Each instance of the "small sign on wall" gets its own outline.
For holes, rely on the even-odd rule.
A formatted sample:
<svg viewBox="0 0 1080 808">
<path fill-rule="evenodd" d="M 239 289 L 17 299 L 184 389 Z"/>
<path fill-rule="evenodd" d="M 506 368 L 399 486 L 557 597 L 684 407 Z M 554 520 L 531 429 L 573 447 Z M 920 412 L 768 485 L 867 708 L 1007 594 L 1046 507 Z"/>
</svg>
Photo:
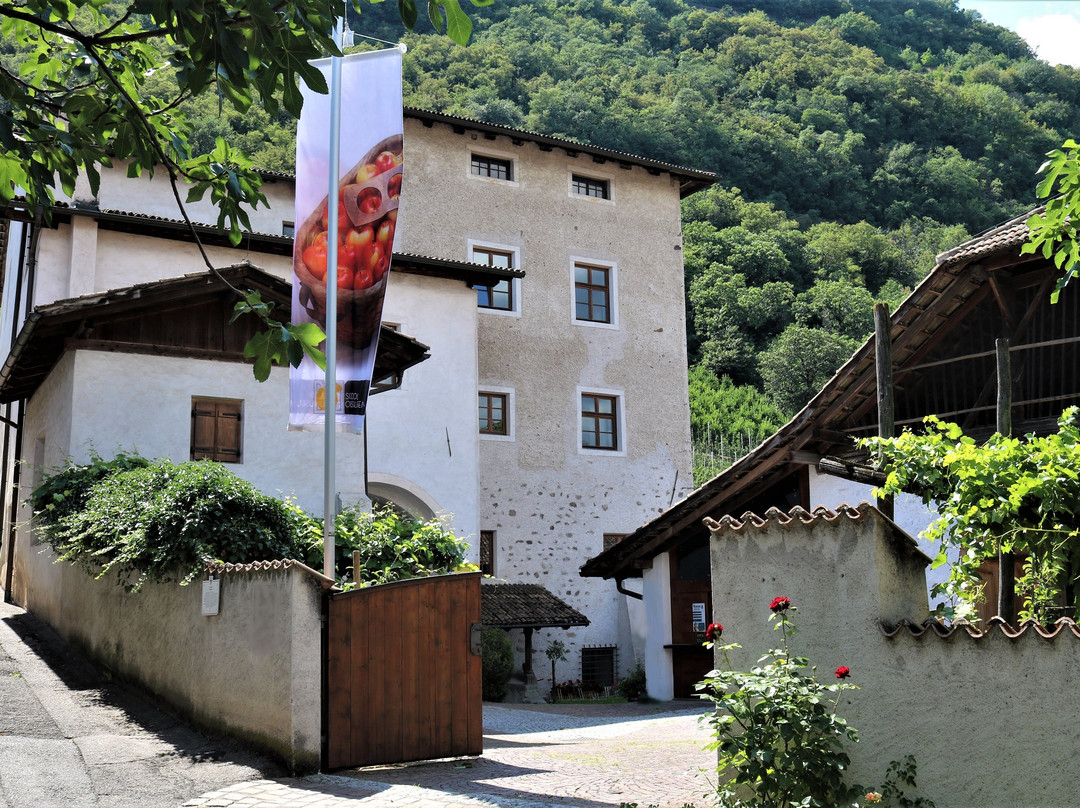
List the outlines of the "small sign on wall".
<svg viewBox="0 0 1080 808">
<path fill-rule="evenodd" d="M 210 579 L 203 582 L 201 607 L 203 616 L 214 616 L 219 614 L 220 596 L 220 579 Z"/>
<path fill-rule="evenodd" d="M 693 630 L 696 632 L 704 632 L 706 629 L 706 604 L 703 602 L 692 603 L 692 614 Z"/>
</svg>

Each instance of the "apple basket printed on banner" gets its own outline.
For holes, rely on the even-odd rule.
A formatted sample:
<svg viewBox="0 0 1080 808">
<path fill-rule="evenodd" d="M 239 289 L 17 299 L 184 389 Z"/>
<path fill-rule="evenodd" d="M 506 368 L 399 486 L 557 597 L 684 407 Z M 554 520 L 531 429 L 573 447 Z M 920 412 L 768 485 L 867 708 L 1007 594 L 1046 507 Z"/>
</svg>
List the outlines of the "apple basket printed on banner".
<svg viewBox="0 0 1080 808">
<path fill-rule="evenodd" d="M 361 349 L 369 346 L 380 324 L 383 297 L 391 258 L 402 179 L 402 135 L 395 135 L 376 144 L 362 160 L 342 177 L 339 186 L 339 215 L 337 337 L 339 346 Z M 294 273 L 299 285 L 299 301 L 313 321 L 326 329 L 327 265 L 329 218 L 328 197 L 304 220 L 296 235 L 298 246 L 294 252 Z"/>
</svg>

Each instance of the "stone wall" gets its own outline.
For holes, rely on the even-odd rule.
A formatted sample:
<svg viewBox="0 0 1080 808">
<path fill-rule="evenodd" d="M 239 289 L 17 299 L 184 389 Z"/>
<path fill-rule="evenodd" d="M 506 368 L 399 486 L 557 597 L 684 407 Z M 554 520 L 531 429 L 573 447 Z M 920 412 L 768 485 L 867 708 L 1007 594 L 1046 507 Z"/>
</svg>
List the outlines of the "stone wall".
<svg viewBox="0 0 1080 808">
<path fill-rule="evenodd" d="M 779 641 L 768 620 L 771 599 L 787 595 L 798 611 L 792 616 L 799 631 L 792 650 L 819 667 L 821 679 L 832 679 L 836 666 L 847 665 L 859 690 L 846 692 L 838 711 L 860 732 L 860 742 L 846 745 L 852 760 L 848 781 L 880 790 L 889 763 L 914 754 L 918 765 L 918 793 L 933 800 L 939 808 L 1076 805 L 1073 781 L 1062 761 L 1069 760 L 1080 742 L 1080 730 L 1075 719 L 1080 681 L 1080 631 L 1070 622 L 1049 633 L 1030 625 L 1017 632 L 996 623 L 981 631 L 972 626 L 948 628 L 924 623 L 927 613 L 924 565 L 928 563 L 911 538 L 866 502 L 857 508 L 817 509 L 812 514 L 796 507 L 788 515 L 773 509 L 761 519 L 711 521 L 714 618 L 724 625 L 724 640 L 743 646 L 730 657 L 733 665 L 745 670 Z"/>
<path fill-rule="evenodd" d="M 321 629 L 322 591 L 331 581 L 297 562 L 259 562 L 243 566 L 219 565 L 216 574 L 220 582 L 220 607 L 217 616 L 202 616 L 202 582 L 186 584 L 147 584 L 137 593 L 125 592 L 112 575 L 97 581 L 68 563 L 54 565 L 60 591 L 50 593 L 47 620 L 60 635 L 122 678 L 140 685 L 201 727 L 235 736 L 277 758 L 296 773 L 318 770 L 321 753 Z M 37 588 L 30 588 L 27 609 L 35 611 Z"/>
</svg>

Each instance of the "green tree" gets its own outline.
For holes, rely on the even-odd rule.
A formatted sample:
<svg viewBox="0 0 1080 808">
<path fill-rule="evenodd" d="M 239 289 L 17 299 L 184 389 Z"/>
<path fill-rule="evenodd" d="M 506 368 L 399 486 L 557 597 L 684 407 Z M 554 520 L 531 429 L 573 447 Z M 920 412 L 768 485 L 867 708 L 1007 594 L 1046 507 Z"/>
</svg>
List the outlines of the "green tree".
<svg viewBox="0 0 1080 808">
<path fill-rule="evenodd" d="M 1021 248 L 1024 254 L 1040 253 L 1046 258 L 1051 259 L 1062 273 L 1051 299 L 1056 302 L 1061 291 L 1080 271 L 1080 243 L 1077 239 L 1077 228 L 1080 223 L 1080 145 L 1074 139 L 1067 139 L 1061 149 L 1052 150 L 1038 172 L 1046 175 L 1037 188 L 1037 196 L 1047 200 L 1043 211 L 1032 215 L 1027 222 L 1031 235 L 1029 241 Z"/>
<path fill-rule="evenodd" d="M 46 478 L 29 497 L 39 534 L 61 560 L 72 562 L 98 578 L 113 570 L 127 589 L 138 589 L 144 581 L 191 581 L 209 561 L 241 562 L 299 557 L 301 551 L 293 521 L 285 503 L 265 495 L 219 463 L 203 461 L 176 464 L 164 459 L 150 462 L 136 456 L 122 454 L 110 461 L 95 457 L 86 465 L 71 464 Z"/>
<path fill-rule="evenodd" d="M 807 291 L 797 296 L 794 303 L 794 316 L 797 323 L 804 326 L 820 328 L 839 335 L 860 341 L 865 339 L 873 330 L 873 312 L 874 298 L 865 287 L 838 280 L 832 281 L 820 281 Z"/>
<path fill-rule="evenodd" d="M 690 368 L 689 383 L 694 483 L 700 485 L 713 477 L 778 429 L 788 417 L 766 396 L 751 385 L 737 385 L 727 376 L 720 379 L 703 364 Z"/>
<path fill-rule="evenodd" d="M 819 391 L 858 346 L 858 341 L 823 329 L 794 324 L 786 329 L 759 358 L 759 371 L 763 380 L 765 390 L 781 409 L 797 411 L 814 395 Z"/>
<path fill-rule="evenodd" d="M 420 520 L 391 507 L 377 508 L 370 512 L 357 507 L 348 507 L 336 515 L 334 531 L 339 576 L 347 586 L 364 586 L 458 571 L 474 571 L 479 568 L 465 560 L 469 545 L 454 533 L 445 519 Z M 298 532 L 305 537 L 308 550 L 307 563 L 316 568 L 322 567 L 322 520 L 294 508 L 293 516 Z M 353 551 L 359 551 L 360 566 L 353 568 Z"/>
</svg>

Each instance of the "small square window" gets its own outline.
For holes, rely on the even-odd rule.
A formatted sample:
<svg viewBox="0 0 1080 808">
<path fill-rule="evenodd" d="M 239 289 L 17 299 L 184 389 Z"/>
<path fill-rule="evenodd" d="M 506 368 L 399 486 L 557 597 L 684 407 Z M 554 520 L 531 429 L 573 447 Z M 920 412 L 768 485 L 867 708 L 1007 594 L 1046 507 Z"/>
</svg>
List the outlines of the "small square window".
<svg viewBox="0 0 1080 808">
<path fill-rule="evenodd" d="M 584 393 L 581 396 L 581 447 L 588 449 L 597 449 L 617 451 L 619 447 L 617 422 L 617 398 L 612 396 Z"/>
<path fill-rule="evenodd" d="M 512 164 L 511 160 L 489 157 L 476 154 L 471 155 L 471 174 L 477 176 L 509 181 L 513 180 Z"/>
<path fill-rule="evenodd" d="M 604 552 L 610 549 L 620 542 L 628 534 L 620 533 L 603 533 L 603 543 L 602 548 Z"/>
<path fill-rule="evenodd" d="M 604 179 L 600 179 L 574 174 L 572 177 L 572 190 L 574 194 L 595 198 L 607 200 L 611 199 L 610 188 L 610 182 Z"/>
<path fill-rule="evenodd" d="M 610 268 L 576 263 L 574 267 L 575 295 L 575 318 L 580 321 L 607 323 L 611 323 L 611 314 L 610 299 L 611 295 Z"/>
<path fill-rule="evenodd" d="M 190 460 L 209 459 L 219 462 L 242 463 L 242 401 L 193 397 L 191 412 L 191 439 Z"/>
<path fill-rule="evenodd" d="M 295 234 L 295 226 L 294 222 L 290 221 L 282 221 L 282 236 L 293 238 Z"/>
<path fill-rule="evenodd" d="M 479 433 L 489 435 L 508 435 L 507 420 L 507 394 L 482 392 L 478 396 L 479 422 Z"/>
<path fill-rule="evenodd" d="M 492 284 L 476 286 L 479 307 L 507 311 L 514 311 L 513 286 L 512 279 L 503 279 Z M 511 269 L 513 265 L 514 254 L 508 251 L 475 246 L 472 249 L 472 262 L 492 267 Z"/>
</svg>

